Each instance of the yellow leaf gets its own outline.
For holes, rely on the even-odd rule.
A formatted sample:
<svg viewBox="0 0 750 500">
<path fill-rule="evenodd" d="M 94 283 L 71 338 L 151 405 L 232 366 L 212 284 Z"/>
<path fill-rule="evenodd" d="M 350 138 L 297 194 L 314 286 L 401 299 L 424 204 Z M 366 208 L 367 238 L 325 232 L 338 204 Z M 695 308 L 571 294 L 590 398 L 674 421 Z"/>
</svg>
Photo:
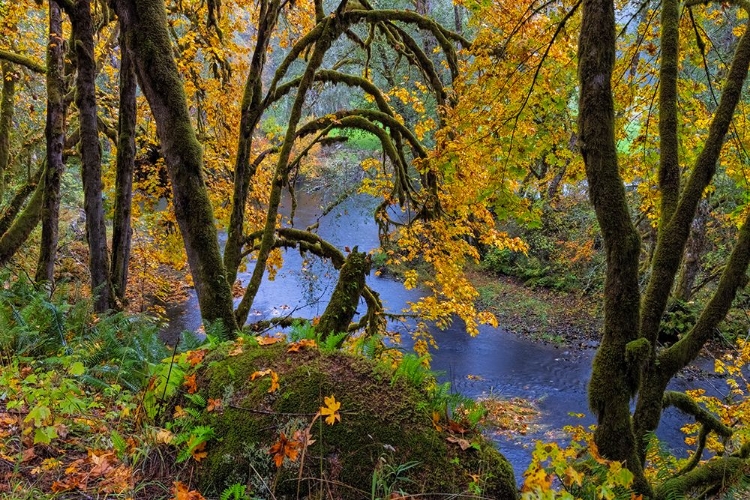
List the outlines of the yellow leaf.
<svg viewBox="0 0 750 500">
<path fill-rule="evenodd" d="M 320 414 L 326 417 L 325 422 L 329 425 L 333 425 L 337 421 L 341 422 L 341 417 L 338 411 L 342 403 L 336 401 L 334 395 L 332 395 L 324 398 L 325 406 L 320 408 Z"/>
</svg>

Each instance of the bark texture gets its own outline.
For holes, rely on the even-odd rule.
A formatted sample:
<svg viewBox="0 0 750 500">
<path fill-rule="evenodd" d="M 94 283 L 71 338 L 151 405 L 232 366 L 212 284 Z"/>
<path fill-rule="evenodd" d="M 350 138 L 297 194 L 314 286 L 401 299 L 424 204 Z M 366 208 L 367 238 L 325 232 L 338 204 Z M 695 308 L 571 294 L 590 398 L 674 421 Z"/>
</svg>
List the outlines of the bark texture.
<svg viewBox="0 0 750 500">
<path fill-rule="evenodd" d="M 89 250 L 89 263 L 92 292 L 95 296 L 94 309 L 98 312 L 104 312 L 112 307 L 110 291 L 108 252 L 102 193 L 101 166 L 101 153 L 98 130 L 96 90 L 96 63 L 94 55 L 94 30 L 90 0 L 76 0 L 69 14 L 72 23 L 77 68 L 75 102 L 79 112 L 80 140 L 79 146 L 81 158 L 84 193 L 84 209 L 86 216 L 86 232 Z"/>
<path fill-rule="evenodd" d="M 589 192 L 603 235 L 607 265 L 604 302 L 605 320 L 602 341 L 595 357 L 589 390 L 589 405 L 599 420 L 595 438 L 601 452 L 610 459 L 634 461 L 634 433 L 630 421 L 629 401 L 638 388 L 638 373 L 626 361 L 626 345 L 637 339 L 639 311 L 638 260 L 640 249 L 640 239 L 630 219 L 622 180 L 619 174 L 614 131 L 614 105 L 612 96 L 611 79 L 615 56 L 615 23 L 613 2 L 609 0 L 584 0 L 583 5 L 583 17 L 579 45 L 579 76 L 580 80 L 579 129 L 581 148 L 589 181 Z"/>
<path fill-rule="evenodd" d="M 15 218 L 9 228 L 0 235 L 0 266 L 6 265 L 16 252 L 20 249 L 39 222 L 41 215 L 41 211 L 44 188 L 44 182 L 39 182 L 36 187 L 32 196 L 24 210 Z"/>
<path fill-rule="evenodd" d="M 252 135 L 266 107 L 262 105 L 262 73 L 265 66 L 267 49 L 273 34 L 280 8 L 280 2 L 276 0 L 262 1 L 260 11 L 256 42 L 242 100 L 240 130 L 234 176 L 234 191 L 229 226 L 227 230 L 227 239 L 224 252 L 224 263 L 227 273 L 227 279 L 230 284 L 235 281 L 241 258 L 244 222 L 244 215 L 250 183 L 257 167 L 256 163 L 250 161 L 252 142 Z"/>
<path fill-rule="evenodd" d="M 349 326 L 357 311 L 357 307 L 365 286 L 365 276 L 370 272 L 370 260 L 366 254 L 361 252 L 355 247 L 347 257 L 345 262 L 341 269 L 337 284 L 333 292 L 329 303 L 321 317 L 316 329 L 323 339 L 332 334 L 349 331 Z"/>
<path fill-rule="evenodd" d="M 232 308 L 232 296 L 219 249 L 214 217 L 205 184 L 203 171 L 202 150 L 191 123 L 183 84 L 173 57 L 164 3 L 160 0 L 113 0 L 113 4 L 125 33 L 126 47 L 131 53 L 140 87 L 148 101 L 157 125 L 157 130 L 172 185 L 176 218 L 182 235 L 200 306 L 203 319 L 210 322 L 221 320 L 230 337 L 235 334 L 237 327 Z"/>
<path fill-rule="evenodd" d="M 125 48 L 126 44 L 124 31 L 121 31 L 119 40 L 120 50 L 120 73 L 119 77 L 120 87 L 116 168 L 116 186 L 113 227 L 111 264 L 112 282 L 114 292 L 117 298 L 122 302 L 125 298 L 128 276 L 128 266 L 130 254 L 132 233 L 131 222 L 132 189 L 136 150 L 135 140 L 137 111 L 136 106 L 136 77 L 130 54 Z"/>
<path fill-rule="evenodd" d="M 3 60 L 0 64 L 0 78 L 2 78 L 2 92 L 0 95 L 0 203 L 5 192 L 10 156 L 10 135 L 13 128 L 15 89 L 16 83 L 18 76 L 12 64 Z"/>
<path fill-rule="evenodd" d="M 39 258 L 35 278 L 38 282 L 43 281 L 54 282 L 54 267 L 57 253 L 61 179 L 64 169 L 63 151 L 65 140 L 65 96 L 63 38 L 61 9 L 55 0 L 49 0 L 49 30 L 47 52 L 47 109 L 45 133 L 46 145 L 46 159 L 47 163 L 44 198 L 42 204 L 42 229 Z"/>
</svg>

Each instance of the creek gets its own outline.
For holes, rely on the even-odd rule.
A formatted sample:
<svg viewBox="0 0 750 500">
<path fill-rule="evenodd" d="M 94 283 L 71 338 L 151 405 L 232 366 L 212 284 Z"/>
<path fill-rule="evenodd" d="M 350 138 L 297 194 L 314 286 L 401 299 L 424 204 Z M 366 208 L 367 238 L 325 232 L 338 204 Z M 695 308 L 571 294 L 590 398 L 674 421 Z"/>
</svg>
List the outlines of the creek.
<svg viewBox="0 0 750 500">
<path fill-rule="evenodd" d="M 450 381 L 453 390 L 473 399 L 490 394 L 506 398 L 523 398 L 532 400 L 540 414 L 525 436 L 492 436 L 499 449 L 513 465 L 517 480 L 521 483 L 536 440 L 566 442 L 561 430 L 565 425 L 591 424 L 595 421 L 588 411 L 586 392 L 594 349 L 570 349 L 536 342 L 519 337 L 500 328 L 482 327 L 478 336 L 470 337 L 458 320 L 445 330 L 431 329 L 439 348 L 432 353 L 432 368 L 441 373 L 440 381 Z M 305 258 L 293 249 L 284 253 L 284 265 L 272 282 L 265 275 L 250 316 L 250 322 L 286 315 L 310 318 L 322 314 L 338 274 L 331 266 L 310 258 Z M 319 221 L 319 234 L 339 248 L 358 246 L 361 252 L 378 247 L 377 228 L 372 216 L 373 200 L 362 196 L 351 198 L 321 218 L 322 207 L 329 203 L 322 191 L 309 194 L 298 193 L 298 204 L 293 226 L 303 229 Z M 368 286 L 379 293 L 387 312 L 398 313 L 421 296 L 421 290 L 406 290 L 400 282 L 390 277 L 378 277 L 372 273 L 367 279 Z M 185 330 L 195 330 L 200 324 L 200 315 L 195 292 L 191 291 L 187 301 L 168 310 L 169 324 L 162 335 L 170 344 Z M 665 414 L 656 434 L 670 451 L 680 457 L 688 456 L 679 427 L 691 419 L 670 408 Z M 699 360 L 693 369 L 709 375 L 697 379 L 688 375 L 675 378 L 669 388 L 676 390 L 700 387 L 716 395 L 726 390 L 723 381 L 711 376 L 713 370 L 711 360 Z M 405 349 L 409 348 L 408 331 L 412 326 L 407 322 L 389 324 L 389 329 L 401 331 Z M 238 274 L 244 285 L 249 281 L 252 263 L 248 272 Z M 289 206 L 281 210 L 288 223 Z M 582 418 L 571 413 L 585 413 Z"/>
</svg>

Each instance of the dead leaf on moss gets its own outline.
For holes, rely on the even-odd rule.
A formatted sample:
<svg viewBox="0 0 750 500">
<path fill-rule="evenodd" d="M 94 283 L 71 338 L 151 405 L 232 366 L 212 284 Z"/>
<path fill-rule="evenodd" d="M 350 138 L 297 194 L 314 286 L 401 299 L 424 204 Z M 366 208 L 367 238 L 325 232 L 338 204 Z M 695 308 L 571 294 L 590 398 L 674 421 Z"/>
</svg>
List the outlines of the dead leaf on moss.
<svg viewBox="0 0 750 500">
<path fill-rule="evenodd" d="M 471 443 L 467 440 L 462 438 L 457 438 L 452 436 L 448 436 L 446 439 L 449 443 L 456 444 L 464 451 L 470 448 L 471 447 Z"/>
</svg>

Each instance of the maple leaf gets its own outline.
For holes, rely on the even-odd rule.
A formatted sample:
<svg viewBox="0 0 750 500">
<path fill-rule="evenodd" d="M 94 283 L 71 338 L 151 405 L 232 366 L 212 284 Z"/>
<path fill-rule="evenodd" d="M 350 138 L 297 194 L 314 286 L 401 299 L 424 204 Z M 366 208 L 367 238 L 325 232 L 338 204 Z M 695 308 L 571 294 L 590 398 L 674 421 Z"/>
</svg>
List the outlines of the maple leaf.
<svg viewBox="0 0 750 500">
<path fill-rule="evenodd" d="M 209 412 L 213 412 L 212 411 L 221 409 L 222 405 L 222 400 L 219 398 L 215 399 L 209 398 L 207 404 L 207 406 L 206 411 Z"/>
<path fill-rule="evenodd" d="M 452 436 L 447 436 L 446 440 L 451 443 L 456 444 L 464 451 L 470 448 L 471 447 L 471 443 L 465 439 L 460 438 L 456 438 Z"/>
<path fill-rule="evenodd" d="M 198 491 L 190 490 L 188 486 L 178 481 L 175 480 L 173 490 L 174 496 L 174 500 L 205 500 L 204 498 Z"/>
<path fill-rule="evenodd" d="M 283 340 L 283 338 L 281 337 L 257 337 L 257 341 L 260 346 L 265 346 L 274 344 L 279 342 Z"/>
<path fill-rule="evenodd" d="M 288 439 L 283 432 L 282 432 L 278 441 L 271 446 L 268 453 L 273 456 L 276 467 L 280 468 L 285 457 L 293 462 L 297 460 L 299 452 L 300 444 L 298 441 Z"/>
<path fill-rule="evenodd" d="M 155 439 L 157 443 L 170 444 L 174 438 L 174 434 L 170 431 L 166 429 L 159 429 L 155 435 Z"/>
<path fill-rule="evenodd" d="M 326 417 L 325 422 L 329 425 L 333 425 L 337 421 L 341 422 L 341 417 L 338 411 L 342 403 L 336 401 L 334 395 L 332 395 L 324 398 L 325 406 L 320 408 L 320 414 Z"/>
<path fill-rule="evenodd" d="M 196 375 L 194 372 L 193 374 L 186 376 L 182 384 L 187 388 L 187 392 L 190 394 L 197 392 Z"/>
<path fill-rule="evenodd" d="M 279 378 L 278 374 L 274 371 L 270 369 L 258 371 L 252 373 L 250 377 L 251 381 L 264 376 L 270 375 L 271 381 L 271 385 L 269 389 L 268 388 L 268 393 L 272 393 L 279 389 Z"/>
<path fill-rule="evenodd" d="M 313 348 L 317 346 L 316 340 L 311 339 L 302 339 L 302 340 L 290 344 L 286 352 L 299 352 L 301 348 L 310 347 L 308 348 Z"/>
<path fill-rule="evenodd" d="M 206 442 L 204 441 L 199 444 L 195 447 L 191 453 L 193 458 L 198 462 L 207 457 L 207 453 L 205 450 Z"/>
<path fill-rule="evenodd" d="M 191 366 L 195 366 L 202 362 L 203 358 L 204 358 L 207 351 L 204 348 L 199 350 L 192 350 L 187 353 L 187 361 Z"/>
<path fill-rule="evenodd" d="M 230 352 L 229 351 L 228 356 L 232 357 L 235 356 L 242 354 L 244 351 L 243 342 L 243 338 L 239 337 L 235 342 L 234 346 Z"/>
<path fill-rule="evenodd" d="M 253 381 L 259 378 L 269 374 L 271 371 L 270 369 L 265 369 L 267 370 L 262 370 L 253 372 L 250 377 L 250 380 Z"/>
</svg>

